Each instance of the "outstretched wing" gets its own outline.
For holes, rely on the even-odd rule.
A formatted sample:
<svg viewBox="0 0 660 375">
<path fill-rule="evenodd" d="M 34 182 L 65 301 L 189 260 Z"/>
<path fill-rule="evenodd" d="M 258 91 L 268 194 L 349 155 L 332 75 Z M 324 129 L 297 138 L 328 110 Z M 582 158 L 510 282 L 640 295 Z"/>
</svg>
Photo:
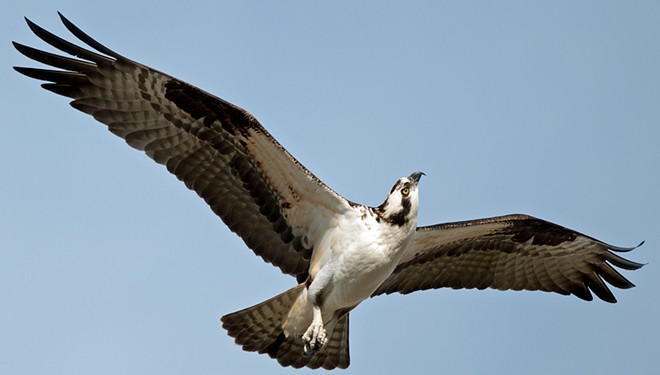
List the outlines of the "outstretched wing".
<svg viewBox="0 0 660 375">
<path fill-rule="evenodd" d="M 466 288 L 510 290 L 537 290 L 560 293 L 566 295 L 573 294 L 584 300 L 593 300 L 591 290 L 602 300 L 613 303 L 617 301 L 605 282 L 619 288 L 630 288 L 634 285 L 613 268 L 616 267 L 631 270 L 639 269 L 643 265 L 618 256 L 613 252 L 625 252 L 634 249 L 615 247 L 561 226 L 526 215 L 510 215 L 478 220 L 443 224 L 417 228 L 411 247 L 389 278 L 384 281 L 374 295 L 397 292 L 405 294 L 420 290 L 450 287 L 455 289 Z"/>
<path fill-rule="evenodd" d="M 175 78 L 121 56 L 92 39 L 60 14 L 65 27 L 79 39 L 98 52 L 87 50 L 58 37 L 26 19 L 31 30 L 46 43 L 77 58 L 70 58 L 38 50 L 18 43 L 13 44 L 25 56 L 60 70 L 14 67 L 17 71 L 27 76 L 48 82 L 41 86 L 55 93 L 72 98 L 71 106 L 107 125 L 111 132 L 126 140 L 129 145 L 146 153 L 150 158 L 163 165 L 207 202 L 211 208 L 254 252 L 286 273 L 303 279 L 306 275 L 315 239 L 314 226 L 349 208 L 348 202 L 326 186 L 290 155 L 259 123 L 249 112 Z"/>
</svg>

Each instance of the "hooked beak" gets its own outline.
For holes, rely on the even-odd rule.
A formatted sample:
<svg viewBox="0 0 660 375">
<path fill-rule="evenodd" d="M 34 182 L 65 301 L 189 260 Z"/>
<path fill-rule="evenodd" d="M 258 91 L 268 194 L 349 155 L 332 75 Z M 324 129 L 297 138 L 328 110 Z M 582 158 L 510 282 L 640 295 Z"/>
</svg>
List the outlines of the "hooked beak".
<svg viewBox="0 0 660 375">
<path fill-rule="evenodd" d="M 419 181 L 422 178 L 420 177 L 426 174 L 420 171 L 418 171 L 413 173 L 408 177 L 411 181 L 413 181 L 415 185 L 418 185 Z"/>
</svg>

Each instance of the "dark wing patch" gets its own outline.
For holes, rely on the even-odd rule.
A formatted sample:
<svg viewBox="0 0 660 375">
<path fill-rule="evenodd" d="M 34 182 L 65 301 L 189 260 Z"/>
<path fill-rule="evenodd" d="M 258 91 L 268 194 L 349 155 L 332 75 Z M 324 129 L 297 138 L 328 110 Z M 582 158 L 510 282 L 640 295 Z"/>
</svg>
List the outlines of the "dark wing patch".
<svg viewBox="0 0 660 375">
<path fill-rule="evenodd" d="M 409 251 L 389 278 L 384 281 L 374 295 L 398 292 L 404 294 L 420 290 L 448 287 L 456 289 L 465 288 L 512 290 L 539 290 L 567 295 L 573 294 L 584 300 L 593 300 L 591 291 L 604 301 L 615 303 L 616 299 L 605 282 L 619 288 L 630 288 L 635 286 L 618 272 L 615 267 L 631 270 L 641 268 L 641 264 L 624 259 L 614 253 L 635 249 L 615 247 L 555 224 L 525 215 L 511 215 L 500 217 L 471 221 L 444 224 L 418 228 Z"/>
<path fill-rule="evenodd" d="M 579 233 L 549 222 L 532 218 L 523 218 L 518 220 L 512 221 L 510 228 L 500 234 L 510 234 L 512 241 L 519 243 L 524 243 L 532 240 L 532 245 L 542 245 L 557 246 L 565 242 L 569 242 L 574 241 L 577 237 Z"/>
<path fill-rule="evenodd" d="M 314 199 L 332 200 L 339 208 L 345 201 L 324 185 L 291 156 L 266 131 L 251 114 L 236 106 L 177 79 L 128 59 L 98 43 L 60 15 L 67 29 L 82 41 L 99 52 L 92 52 L 67 41 L 26 20 L 31 30 L 46 43 L 77 58 L 66 57 L 14 43 L 17 50 L 29 58 L 61 70 L 14 67 L 17 71 L 29 77 L 46 81 L 41 87 L 73 99 L 70 105 L 107 125 L 111 132 L 126 140 L 129 145 L 146 153 L 151 158 L 164 166 L 207 202 L 211 208 L 254 252 L 286 273 L 301 279 L 306 277 L 314 241 L 301 242 L 306 233 L 307 217 L 303 215 L 309 208 L 305 201 L 305 194 L 314 193 Z M 278 187 L 284 184 L 289 188 L 285 193 Z M 323 217 L 324 212 L 316 212 L 315 217 Z M 277 160 L 276 166 L 268 163 L 273 159 Z"/>
</svg>

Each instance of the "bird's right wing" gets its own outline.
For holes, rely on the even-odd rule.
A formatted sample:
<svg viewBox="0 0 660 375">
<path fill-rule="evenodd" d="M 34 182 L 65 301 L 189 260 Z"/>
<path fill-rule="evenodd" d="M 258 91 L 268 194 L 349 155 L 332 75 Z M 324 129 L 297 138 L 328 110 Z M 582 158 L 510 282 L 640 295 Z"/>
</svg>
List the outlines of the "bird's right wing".
<svg viewBox="0 0 660 375">
<path fill-rule="evenodd" d="M 510 215 L 483 219 L 443 224 L 417 228 L 412 244 L 390 277 L 383 282 L 374 295 L 398 292 L 404 294 L 420 290 L 448 287 L 456 289 L 465 288 L 512 290 L 540 290 L 567 295 L 572 294 L 586 300 L 592 300 L 591 290 L 604 301 L 615 303 L 615 299 L 605 282 L 619 288 L 629 288 L 635 286 L 619 273 L 614 267 L 632 270 L 640 268 L 642 264 L 625 259 L 613 253 L 630 251 L 635 248 L 623 248 L 612 246 L 567 228 L 526 215 Z"/>
<path fill-rule="evenodd" d="M 299 279 L 305 279 L 316 236 L 314 228 L 349 208 L 349 203 L 325 185 L 289 154 L 259 123 L 250 113 L 234 105 L 175 78 L 121 56 L 97 42 L 60 15 L 66 28 L 79 39 L 99 52 L 87 50 L 58 37 L 27 20 L 30 29 L 46 43 L 77 58 L 66 57 L 14 43 L 17 50 L 31 59 L 59 69 L 55 70 L 15 67 L 17 71 L 27 76 L 48 82 L 42 88 L 73 99 L 70 105 L 107 125 L 110 131 L 157 162 L 166 166 L 168 170 L 206 201 L 210 207 L 257 255 Z"/>
</svg>

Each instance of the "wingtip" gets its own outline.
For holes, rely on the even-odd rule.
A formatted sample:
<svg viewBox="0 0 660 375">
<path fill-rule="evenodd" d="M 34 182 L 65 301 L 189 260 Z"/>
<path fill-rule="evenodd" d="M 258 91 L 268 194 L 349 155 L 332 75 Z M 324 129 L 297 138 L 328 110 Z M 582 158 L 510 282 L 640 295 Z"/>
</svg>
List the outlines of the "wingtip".
<svg viewBox="0 0 660 375">
<path fill-rule="evenodd" d="M 38 36 L 43 39 L 41 36 L 45 34 L 50 34 L 50 33 L 37 24 L 26 17 L 24 17 L 25 20 L 29 28 L 32 32 Z"/>
<path fill-rule="evenodd" d="M 15 49 L 23 55 L 29 57 L 28 55 L 30 50 L 34 50 L 32 48 L 21 43 L 14 41 L 12 41 L 12 44 Z"/>
<path fill-rule="evenodd" d="M 77 26 L 58 11 L 58 14 L 62 22 L 68 31 L 72 33 L 76 37 L 83 42 L 89 46 L 104 54 L 111 56 L 117 59 L 122 58 L 122 56 L 98 42 L 83 31 Z"/>
<path fill-rule="evenodd" d="M 74 30 L 78 31 L 80 29 L 72 23 L 69 19 L 64 16 L 61 12 L 57 11 L 57 13 L 61 21 L 69 31 L 71 31 L 75 36 L 75 34 Z"/>
<path fill-rule="evenodd" d="M 21 68 L 23 67 L 16 66 L 11 67 L 17 72 L 23 74 L 21 71 Z"/>
<path fill-rule="evenodd" d="M 12 68 L 17 72 L 25 75 L 25 71 L 29 68 L 18 66 L 13 66 Z"/>
<path fill-rule="evenodd" d="M 71 21 L 67 18 L 59 11 L 57 11 L 57 13 L 62 23 L 66 25 L 65 26 L 69 27 L 69 25 L 73 25 Z"/>
<path fill-rule="evenodd" d="M 37 26 L 35 23 L 25 16 L 24 19 L 26 23 L 30 29 L 33 29 L 33 27 Z"/>
<path fill-rule="evenodd" d="M 645 242 L 645 239 L 638 244 L 638 245 L 631 247 L 620 247 L 609 245 L 608 244 L 608 249 L 618 252 L 628 252 L 638 248 L 642 246 Z"/>
</svg>

